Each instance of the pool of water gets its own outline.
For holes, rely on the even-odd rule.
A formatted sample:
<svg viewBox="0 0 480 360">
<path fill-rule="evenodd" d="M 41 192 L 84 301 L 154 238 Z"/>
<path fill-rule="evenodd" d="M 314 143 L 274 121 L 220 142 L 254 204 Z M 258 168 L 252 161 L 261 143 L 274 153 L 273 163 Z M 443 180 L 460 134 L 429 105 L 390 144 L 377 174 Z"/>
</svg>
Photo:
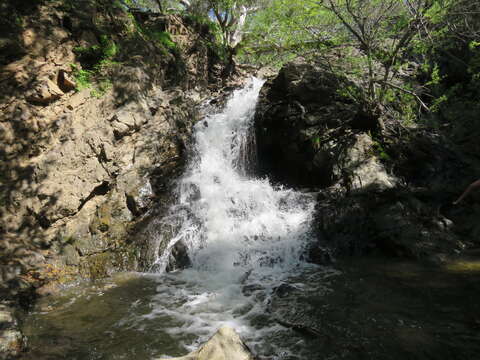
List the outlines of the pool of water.
<svg viewBox="0 0 480 360">
<path fill-rule="evenodd" d="M 273 186 L 267 179 L 259 179 L 249 175 L 248 166 L 252 153 L 252 124 L 262 80 L 254 79 L 244 88 L 234 92 L 223 110 L 210 112 L 195 127 L 194 145 L 188 167 L 175 188 L 177 202 L 171 205 L 167 214 L 147 225 L 155 260 L 148 274 L 120 274 L 111 279 L 66 289 L 59 296 L 41 299 L 24 321 L 23 330 L 28 339 L 28 350 L 23 359 L 151 359 L 161 356 L 180 356 L 196 348 L 222 326 L 229 325 L 237 331 L 259 359 L 280 360 L 321 359 L 475 359 L 480 352 L 478 263 L 471 259 L 464 259 L 443 268 L 432 268 L 411 263 L 376 258 L 343 260 L 330 267 L 320 267 L 305 263 L 302 256 L 310 240 L 315 203 L 313 195 Z M 180 241 L 188 251 L 190 268 L 165 274 L 172 250 Z"/>
<path fill-rule="evenodd" d="M 140 274 L 121 274 L 105 281 L 66 289 L 60 295 L 40 300 L 33 311 L 24 319 L 23 330 L 28 337 L 28 352 L 24 354 L 23 359 L 150 359 L 160 356 L 178 356 L 186 354 L 214 333 L 222 324 L 229 324 L 238 331 L 252 350 L 263 359 L 476 359 L 480 353 L 480 273 L 477 268 L 462 265 L 473 261 L 464 261 L 449 267 L 435 268 L 407 262 L 368 258 L 339 261 L 334 268 L 304 267 L 277 286 L 267 287 L 251 283 L 232 291 L 228 298 L 217 299 L 215 289 L 193 289 L 195 282 L 188 282 L 188 272 L 159 276 Z M 191 296 L 197 291 L 202 291 L 203 296 Z M 179 317 L 179 309 L 183 309 L 184 317 Z"/>
</svg>

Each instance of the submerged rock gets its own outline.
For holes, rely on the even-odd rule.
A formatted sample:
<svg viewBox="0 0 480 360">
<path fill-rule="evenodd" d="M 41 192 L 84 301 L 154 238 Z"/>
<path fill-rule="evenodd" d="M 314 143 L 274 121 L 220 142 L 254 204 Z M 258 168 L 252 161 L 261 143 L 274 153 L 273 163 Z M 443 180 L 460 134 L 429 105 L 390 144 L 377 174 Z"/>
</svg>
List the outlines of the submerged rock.
<svg viewBox="0 0 480 360">
<path fill-rule="evenodd" d="M 254 360 L 254 358 L 247 346 L 243 342 L 234 329 L 224 326 L 217 331 L 210 340 L 209 340 L 197 350 L 185 356 L 176 358 L 170 358 L 169 360 Z M 167 360 L 166 358 L 160 358 L 156 360 Z"/>
</svg>

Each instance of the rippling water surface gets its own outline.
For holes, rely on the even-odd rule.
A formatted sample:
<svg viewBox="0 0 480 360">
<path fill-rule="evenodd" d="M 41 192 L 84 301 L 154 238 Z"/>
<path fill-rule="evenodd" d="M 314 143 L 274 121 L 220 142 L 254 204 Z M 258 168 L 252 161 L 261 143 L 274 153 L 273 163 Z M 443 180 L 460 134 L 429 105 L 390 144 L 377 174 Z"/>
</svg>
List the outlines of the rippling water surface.
<svg viewBox="0 0 480 360">
<path fill-rule="evenodd" d="M 178 356 L 194 349 L 224 324 L 236 329 L 255 353 L 267 359 L 394 359 L 399 358 L 440 359 L 439 355 L 462 346 L 468 350 L 479 339 L 475 332 L 479 312 L 470 293 L 479 289 L 477 283 L 467 281 L 468 287 L 459 289 L 453 274 L 412 265 L 373 260 L 363 263 L 338 264 L 335 269 L 312 266 L 302 261 L 302 254 L 308 241 L 315 200 L 308 195 L 272 186 L 267 179 L 260 179 L 247 175 L 252 141 L 251 130 L 256 101 L 263 82 L 254 78 L 249 85 L 235 93 L 222 112 L 208 115 L 196 125 L 194 154 L 186 171 L 177 185 L 178 199 L 165 217 L 156 219 L 152 239 L 158 249 L 167 242 L 167 250 L 157 258 L 150 274 L 122 274 L 112 279 L 89 286 L 70 289 L 56 299 L 43 299 L 25 322 L 24 329 L 29 337 L 30 352 L 26 356 L 33 359 L 148 359 L 158 356 Z M 170 250 L 179 240 L 187 246 L 192 266 L 182 271 L 164 273 Z M 462 320 L 462 311 L 471 311 L 472 321 Z M 445 340 L 458 335 L 458 340 Z M 164 229 L 170 229 L 167 239 Z"/>
</svg>

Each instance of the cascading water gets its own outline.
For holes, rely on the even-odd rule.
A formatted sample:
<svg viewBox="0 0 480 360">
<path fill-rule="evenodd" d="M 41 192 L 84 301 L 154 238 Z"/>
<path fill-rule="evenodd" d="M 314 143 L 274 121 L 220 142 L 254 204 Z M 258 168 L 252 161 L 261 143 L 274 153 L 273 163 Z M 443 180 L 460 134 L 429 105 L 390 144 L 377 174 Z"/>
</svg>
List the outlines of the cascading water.
<svg viewBox="0 0 480 360">
<path fill-rule="evenodd" d="M 107 360 L 164 358 L 183 355 L 205 341 L 222 325 L 232 325 L 259 359 L 273 360 L 333 359 L 473 359 L 478 357 L 478 327 L 473 321 L 465 322 L 467 312 L 474 319 L 480 318 L 478 303 L 478 272 L 472 271 L 469 276 L 434 267 L 381 258 L 350 259 L 341 265 L 342 271 L 330 267 L 309 265 L 300 260 L 307 240 L 314 202 L 308 195 L 272 187 L 267 180 L 248 178 L 246 149 L 257 95 L 262 82 L 254 79 L 251 85 L 235 93 L 223 112 L 209 116 L 196 127 L 195 154 L 188 170 L 178 183 L 178 200 L 164 217 L 159 217 L 149 230 L 162 252 L 151 272 L 146 274 L 119 274 L 113 278 L 67 289 L 57 296 L 42 298 L 23 323 L 23 330 L 28 339 L 29 350 L 21 359 L 103 359 Z M 192 264 L 188 269 L 168 273 L 164 272 L 172 245 L 181 240 L 187 246 Z"/>
<path fill-rule="evenodd" d="M 175 318 L 174 325 L 166 329 L 171 335 L 190 334 L 197 342 L 202 341 L 222 325 L 231 325 L 253 345 L 268 331 L 274 332 L 279 330 L 279 326 L 261 319 L 269 293 L 299 266 L 314 206 L 313 199 L 309 196 L 290 190 L 273 187 L 267 179 L 255 179 L 245 175 L 247 157 L 245 155 L 257 99 L 263 81 L 254 78 L 247 87 L 234 93 L 223 112 L 206 116 L 205 120 L 197 124 L 195 130 L 195 153 L 188 170 L 178 184 L 178 201 L 163 219 L 161 229 L 171 228 L 174 234 L 162 256 L 156 259 L 154 269 L 162 273 L 167 264 L 170 250 L 176 242 L 181 241 L 187 246 L 192 265 L 188 269 L 158 277 L 158 293 L 152 305 L 153 311 L 147 318 L 162 317 Z M 184 346 L 191 349 L 196 345 L 187 341 Z"/>
</svg>

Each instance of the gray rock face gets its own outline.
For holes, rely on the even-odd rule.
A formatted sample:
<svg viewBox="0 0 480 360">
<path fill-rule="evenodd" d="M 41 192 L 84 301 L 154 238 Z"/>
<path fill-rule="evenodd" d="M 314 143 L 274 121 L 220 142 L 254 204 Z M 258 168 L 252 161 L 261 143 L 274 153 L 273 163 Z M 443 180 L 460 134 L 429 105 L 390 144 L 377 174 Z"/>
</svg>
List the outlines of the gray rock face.
<svg viewBox="0 0 480 360">
<path fill-rule="evenodd" d="M 364 162 L 366 153 L 359 154 L 360 149 L 354 154 L 350 149 L 362 146 L 359 141 L 365 143 L 365 137 L 359 139 L 354 131 L 363 115 L 360 106 L 347 97 L 341 95 L 341 91 L 347 87 L 355 86 L 344 78 L 329 72 L 319 66 L 297 62 L 286 65 L 275 78 L 267 82 L 261 92 L 255 120 L 255 129 L 260 171 L 270 175 L 275 180 L 295 186 L 328 186 L 347 174 L 351 167 Z M 364 173 L 369 166 L 363 166 Z"/>
<path fill-rule="evenodd" d="M 254 360 L 253 356 L 247 347 L 240 338 L 238 334 L 231 328 L 226 326 L 219 329 L 210 340 L 209 340 L 197 350 L 183 357 L 171 358 L 169 360 Z M 167 360 L 160 358 L 156 360 Z"/>
<path fill-rule="evenodd" d="M 318 238 L 309 251 L 309 260 L 322 264 L 329 263 L 333 257 L 341 255 L 356 255 L 378 250 L 390 255 L 417 258 L 427 258 L 435 254 L 454 254 L 462 250 L 465 244 L 454 231 L 456 225 L 438 210 L 440 205 L 435 191 L 439 191 L 436 170 L 432 170 L 438 162 L 426 164 L 407 157 L 413 145 L 393 147 L 386 150 L 371 136 L 375 129 L 374 122 L 363 114 L 361 107 L 341 95 L 345 88 L 356 86 L 340 76 L 331 73 L 318 65 L 295 62 L 286 65 L 275 78 L 267 82 L 262 90 L 255 119 L 256 138 L 260 171 L 277 181 L 298 187 L 312 187 L 320 189 L 314 228 Z M 435 160 L 446 151 L 427 138 L 422 141 L 422 153 L 436 154 Z M 428 174 L 420 179 L 422 184 L 434 184 L 434 189 L 409 189 L 404 187 L 406 178 L 416 182 L 419 174 Z M 387 170 L 385 158 L 389 160 L 389 169 L 405 169 L 399 175 Z M 395 143 L 396 139 L 389 139 L 389 134 L 384 134 L 384 141 Z"/>
<path fill-rule="evenodd" d="M 428 193 L 412 192 L 406 190 L 393 189 L 382 191 L 370 191 L 355 193 L 351 193 L 347 196 L 341 196 L 331 197 L 326 195 L 318 202 L 315 226 L 320 240 L 312 246 L 310 257 L 315 262 L 322 263 L 325 252 L 321 246 L 328 246 L 330 253 L 336 256 L 341 255 L 359 255 L 374 251 L 380 251 L 385 254 L 398 257 L 405 257 L 415 259 L 427 258 L 435 254 L 448 254 L 453 255 L 462 251 L 466 245 L 452 229 L 438 224 L 448 224 L 452 221 L 439 214 L 434 213 L 429 201 L 418 200 L 428 198 Z"/>
</svg>

